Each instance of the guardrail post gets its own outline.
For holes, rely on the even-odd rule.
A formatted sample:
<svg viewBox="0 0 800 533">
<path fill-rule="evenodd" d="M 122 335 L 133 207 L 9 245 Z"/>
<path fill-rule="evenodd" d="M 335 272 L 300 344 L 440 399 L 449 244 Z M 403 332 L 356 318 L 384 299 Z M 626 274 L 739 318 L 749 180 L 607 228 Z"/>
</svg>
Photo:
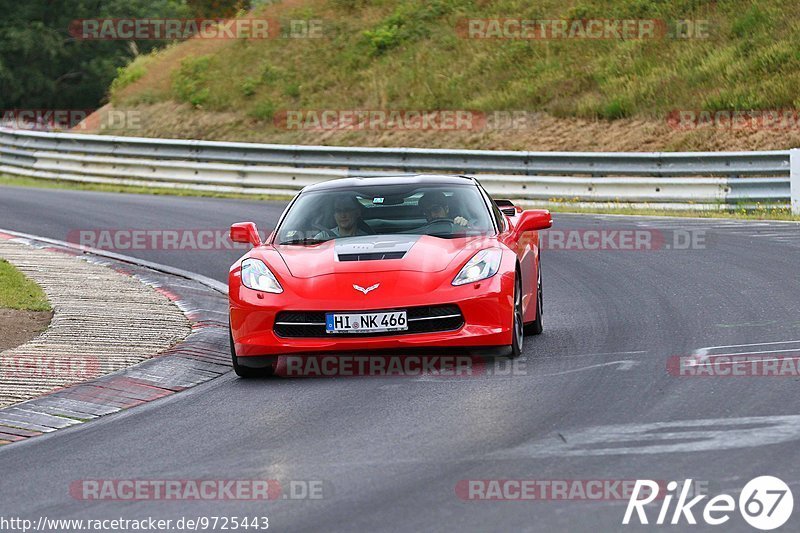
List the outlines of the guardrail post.
<svg viewBox="0 0 800 533">
<path fill-rule="evenodd" d="M 790 149 L 790 191 L 792 213 L 795 215 L 800 215 L 800 149 Z"/>
</svg>

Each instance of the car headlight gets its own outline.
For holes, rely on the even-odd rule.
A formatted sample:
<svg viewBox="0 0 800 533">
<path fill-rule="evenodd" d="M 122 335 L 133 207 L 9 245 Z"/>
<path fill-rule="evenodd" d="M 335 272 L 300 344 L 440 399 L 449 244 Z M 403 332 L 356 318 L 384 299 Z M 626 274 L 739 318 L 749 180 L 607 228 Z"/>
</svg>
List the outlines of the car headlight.
<svg viewBox="0 0 800 533">
<path fill-rule="evenodd" d="M 284 291 L 280 284 L 265 263 L 257 259 L 247 259 L 242 262 L 241 273 L 242 284 L 249 289 L 265 292 L 279 294 Z"/>
<path fill-rule="evenodd" d="M 502 250 L 498 248 L 490 248 L 478 252 L 469 260 L 452 282 L 453 285 L 457 286 L 483 280 L 492 277 L 498 272 L 502 256 Z"/>
</svg>

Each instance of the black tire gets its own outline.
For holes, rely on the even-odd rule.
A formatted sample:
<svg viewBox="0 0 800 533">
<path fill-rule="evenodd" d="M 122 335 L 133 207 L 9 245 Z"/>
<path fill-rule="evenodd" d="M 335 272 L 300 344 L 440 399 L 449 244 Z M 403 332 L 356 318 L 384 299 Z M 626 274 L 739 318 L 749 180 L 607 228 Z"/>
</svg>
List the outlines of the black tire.
<svg viewBox="0 0 800 533">
<path fill-rule="evenodd" d="M 514 308 L 512 326 L 512 343 L 509 357 L 513 359 L 518 357 L 522 354 L 524 338 L 524 328 L 522 302 L 522 289 L 521 278 L 518 270 L 516 277 L 514 295 Z"/>
<path fill-rule="evenodd" d="M 232 364 L 234 371 L 239 378 L 249 379 L 269 377 L 273 375 L 275 370 L 274 366 L 268 366 L 264 368 L 253 368 L 242 366 L 238 364 L 238 358 L 235 351 L 235 345 L 233 341 L 232 334 L 229 327 L 229 334 L 230 348 L 232 360 Z"/>
<path fill-rule="evenodd" d="M 542 285 L 541 264 L 539 264 L 537 269 L 538 273 L 537 286 L 537 300 L 536 304 L 537 306 L 536 319 L 532 322 L 526 324 L 524 330 L 524 335 L 540 335 L 543 331 L 543 294 Z"/>
</svg>

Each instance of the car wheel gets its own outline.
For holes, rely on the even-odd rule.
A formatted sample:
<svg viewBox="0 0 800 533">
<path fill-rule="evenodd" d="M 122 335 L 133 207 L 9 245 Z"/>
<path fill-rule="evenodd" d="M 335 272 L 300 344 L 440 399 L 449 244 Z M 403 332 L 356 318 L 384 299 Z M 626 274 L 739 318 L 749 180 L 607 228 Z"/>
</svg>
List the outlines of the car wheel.
<svg viewBox="0 0 800 533">
<path fill-rule="evenodd" d="M 235 346 L 230 328 L 229 329 L 229 338 L 233 369 L 237 376 L 247 379 L 268 377 L 273 375 L 275 370 L 273 365 L 263 368 L 252 368 L 239 365 L 237 356 L 235 350 Z"/>
<path fill-rule="evenodd" d="M 527 335 L 540 335 L 543 331 L 543 295 L 542 284 L 541 265 L 539 265 L 538 271 L 536 313 L 536 319 L 532 322 L 525 325 L 524 333 Z"/>
<path fill-rule="evenodd" d="M 523 312 L 522 303 L 522 291 L 521 278 L 517 272 L 515 286 L 514 297 L 513 326 L 512 343 L 510 357 L 513 358 L 519 357 L 522 353 L 523 348 L 524 332 Z"/>
</svg>

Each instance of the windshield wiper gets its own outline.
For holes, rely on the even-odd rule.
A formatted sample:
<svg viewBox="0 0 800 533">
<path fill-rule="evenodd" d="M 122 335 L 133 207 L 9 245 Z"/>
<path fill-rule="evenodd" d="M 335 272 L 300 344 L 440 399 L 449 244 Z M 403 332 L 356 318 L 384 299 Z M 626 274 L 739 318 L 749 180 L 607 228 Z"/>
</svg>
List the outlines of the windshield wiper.
<svg viewBox="0 0 800 533">
<path fill-rule="evenodd" d="M 331 239 L 300 238 L 294 238 L 296 239 L 291 239 L 278 243 L 281 245 L 309 245 L 320 244 L 326 242 Z"/>
</svg>

